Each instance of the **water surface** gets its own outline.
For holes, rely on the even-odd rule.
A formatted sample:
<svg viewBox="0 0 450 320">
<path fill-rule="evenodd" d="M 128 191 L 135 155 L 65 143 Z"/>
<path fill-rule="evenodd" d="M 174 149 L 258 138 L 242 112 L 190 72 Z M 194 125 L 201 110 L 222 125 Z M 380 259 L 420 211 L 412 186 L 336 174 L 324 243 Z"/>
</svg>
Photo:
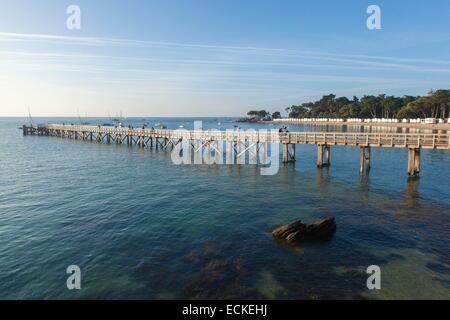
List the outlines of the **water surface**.
<svg viewBox="0 0 450 320">
<path fill-rule="evenodd" d="M 0 299 L 96 299 L 251 298 L 284 299 L 421 298 L 450 299 L 450 152 L 440 150 L 423 150 L 421 179 L 407 179 L 407 151 L 399 149 L 375 149 L 372 153 L 372 169 L 369 176 L 361 178 L 358 173 L 359 149 L 349 147 L 332 147 L 331 167 L 319 171 L 315 166 L 316 148 L 312 146 L 297 146 L 297 163 L 281 167 L 277 176 L 260 176 L 258 167 L 251 165 L 173 165 L 169 152 L 46 137 L 23 136 L 18 127 L 28 119 L 2 118 L 0 122 L 0 264 Z M 273 227 L 299 219 L 310 221 L 334 215 L 337 222 L 337 232 L 330 242 L 292 247 L 275 242 L 270 233 Z M 66 287 L 66 267 L 74 263 L 82 269 L 82 291 L 69 291 Z M 382 290 L 374 292 L 366 288 L 366 267 L 375 264 L 382 269 Z M 181 125 L 191 129 L 194 118 L 148 119 L 150 125 L 160 122 L 173 129 Z M 233 119 L 202 118 L 205 128 L 231 128 L 236 124 Z M 238 124 L 244 128 L 278 128 L 278 125 Z M 36 119 L 40 122 L 76 122 L 78 119 Z M 290 130 L 321 130 L 316 126 L 292 126 Z M 144 119 L 130 119 L 132 125 L 141 126 Z M 91 122 L 104 123 L 106 119 L 90 119 Z"/>
</svg>

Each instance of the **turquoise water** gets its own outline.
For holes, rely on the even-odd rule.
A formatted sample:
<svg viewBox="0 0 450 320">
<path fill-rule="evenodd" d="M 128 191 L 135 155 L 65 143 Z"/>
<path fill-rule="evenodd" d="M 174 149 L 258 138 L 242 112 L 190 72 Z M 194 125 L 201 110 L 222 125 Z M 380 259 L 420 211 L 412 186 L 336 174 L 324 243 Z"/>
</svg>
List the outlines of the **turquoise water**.
<svg viewBox="0 0 450 320">
<path fill-rule="evenodd" d="M 421 179 L 407 179 L 407 150 L 393 149 L 375 149 L 372 153 L 372 169 L 369 177 L 361 178 L 358 173 L 359 149 L 332 146 L 331 168 L 319 170 L 315 167 L 316 149 L 312 146 L 297 146 L 297 164 L 282 166 L 276 176 L 262 176 L 254 165 L 173 165 L 169 152 L 46 137 L 23 136 L 18 127 L 28 119 L 2 118 L 0 125 L 0 299 L 140 299 L 207 298 L 324 299 L 339 298 L 400 299 L 419 298 L 450 299 L 450 151 L 423 151 Z M 269 232 L 273 227 L 299 219 L 309 221 L 329 216 L 336 216 L 337 232 L 330 242 L 291 247 L 276 243 Z M 366 267 L 373 264 L 381 266 L 382 289 L 375 292 L 366 288 Z M 71 291 L 66 288 L 66 267 L 73 264 L 80 266 L 82 273 L 82 289 Z M 194 119 L 173 119 L 147 119 L 151 125 L 159 121 L 174 129 L 182 124 L 190 129 Z M 232 119 L 202 119 L 205 127 L 231 128 L 236 124 Z M 37 119 L 38 122 L 76 122 L 76 119 Z M 239 126 L 270 129 L 278 126 L 240 124 Z M 298 130 L 318 130 L 320 127 L 294 127 Z M 141 126 L 143 119 L 131 119 L 134 125 Z M 105 119 L 90 120 L 103 124 Z"/>
</svg>

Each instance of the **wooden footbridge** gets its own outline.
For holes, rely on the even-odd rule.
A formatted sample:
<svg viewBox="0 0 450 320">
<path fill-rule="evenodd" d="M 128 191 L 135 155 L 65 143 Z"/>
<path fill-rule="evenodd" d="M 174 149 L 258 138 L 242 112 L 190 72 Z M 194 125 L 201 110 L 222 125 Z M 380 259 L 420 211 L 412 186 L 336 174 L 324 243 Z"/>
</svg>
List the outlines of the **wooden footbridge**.
<svg viewBox="0 0 450 320">
<path fill-rule="evenodd" d="M 396 133 L 364 133 L 342 132 L 283 132 L 263 130 L 258 131 L 252 130 L 229 130 L 225 131 L 213 130 L 175 130 L 119 127 L 51 124 L 41 125 L 23 126 L 23 135 L 39 135 L 93 141 L 100 143 L 112 143 L 164 149 L 172 149 L 184 140 L 190 141 L 195 151 L 196 142 L 203 146 L 215 148 L 219 142 L 231 144 L 238 157 L 243 151 L 258 152 L 260 144 L 277 143 L 282 144 L 282 163 L 295 162 L 295 145 L 300 144 L 310 144 L 317 145 L 317 166 L 321 168 L 330 165 L 330 146 L 348 146 L 360 148 L 360 164 L 359 168 L 361 174 L 368 173 L 370 169 L 371 148 L 408 148 L 408 175 L 417 176 L 420 171 L 420 161 L 421 149 L 437 149 L 450 150 L 450 134 Z"/>
</svg>

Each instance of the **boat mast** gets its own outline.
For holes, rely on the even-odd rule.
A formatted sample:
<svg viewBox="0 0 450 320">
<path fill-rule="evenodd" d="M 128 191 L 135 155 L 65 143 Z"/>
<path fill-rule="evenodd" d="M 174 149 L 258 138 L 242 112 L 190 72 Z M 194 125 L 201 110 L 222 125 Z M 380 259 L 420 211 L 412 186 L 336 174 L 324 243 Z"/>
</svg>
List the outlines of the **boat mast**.
<svg viewBox="0 0 450 320">
<path fill-rule="evenodd" d="M 31 115 L 30 107 L 28 107 L 28 111 L 29 117 L 30 125 L 31 127 L 34 123 L 33 119 Z"/>
</svg>

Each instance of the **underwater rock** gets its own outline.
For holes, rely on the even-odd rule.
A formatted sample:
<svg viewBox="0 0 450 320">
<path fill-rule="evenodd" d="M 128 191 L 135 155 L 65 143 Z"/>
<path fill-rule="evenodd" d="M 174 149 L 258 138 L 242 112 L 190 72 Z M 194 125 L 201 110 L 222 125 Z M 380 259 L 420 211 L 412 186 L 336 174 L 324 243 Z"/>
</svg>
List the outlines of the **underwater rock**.
<svg viewBox="0 0 450 320">
<path fill-rule="evenodd" d="M 306 224 L 299 220 L 289 224 L 283 225 L 277 228 L 272 231 L 272 235 L 276 238 L 283 240 L 290 243 L 294 243 L 314 241 L 321 241 L 330 239 L 336 229 L 336 225 L 334 217 L 326 219 L 317 221 L 311 224 Z"/>
</svg>

